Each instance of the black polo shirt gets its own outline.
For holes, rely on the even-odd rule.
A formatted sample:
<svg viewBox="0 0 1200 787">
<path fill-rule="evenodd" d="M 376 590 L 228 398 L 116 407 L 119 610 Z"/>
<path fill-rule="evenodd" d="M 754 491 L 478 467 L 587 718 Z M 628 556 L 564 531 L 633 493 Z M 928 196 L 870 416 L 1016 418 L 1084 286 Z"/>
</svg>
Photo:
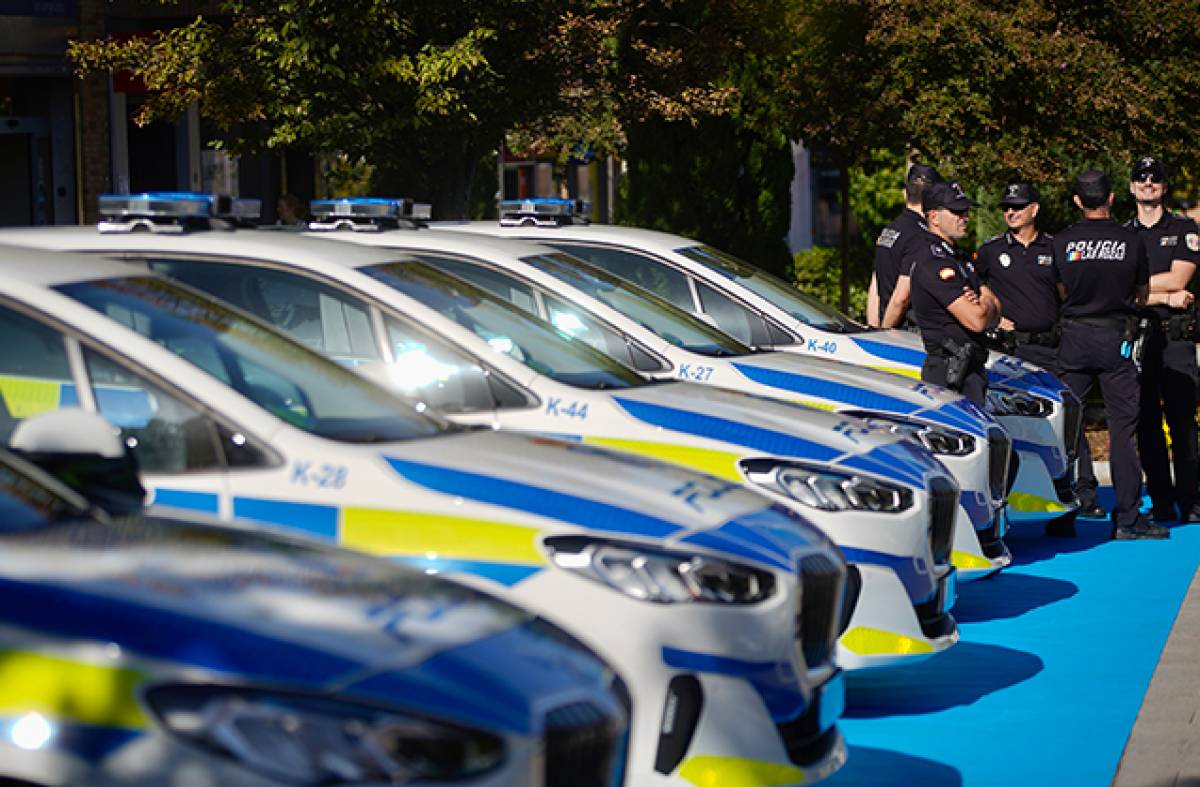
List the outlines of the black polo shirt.
<svg viewBox="0 0 1200 787">
<path fill-rule="evenodd" d="M 1142 225 L 1136 217 L 1126 222 L 1124 226 L 1138 233 L 1145 245 L 1148 258 L 1149 272 L 1151 276 L 1169 271 L 1173 260 L 1180 259 L 1200 266 L 1200 232 L 1195 221 L 1189 218 L 1175 215 L 1164 210 L 1163 215 L 1151 226 Z M 1168 316 L 1171 310 L 1163 304 L 1152 307 L 1160 317 Z"/>
<path fill-rule="evenodd" d="M 923 342 L 927 350 L 939 349 L 944 339 L 950 338 L 960 342 L 982 342 L 982 334 L 967 330 L 949 311 L 948 307 L 970 290 L 978 294 L 980 290 L 980 282 L 974 266 L 963 251 L 935 236 L 936 242 L 924 244 L 914 259 L 910 275 L 911 283 L 913 316 L 920 329 Z"/>
<path fill-rule="evenodd" d="M 1067 293 L 1062 309 L 1064 317 L 1123 315 L 1134 312 L 1137 286 L 1148 284 L 1149 276 L 1148 260 L 1142 238 L 1131 229 L 1121 226 L 1111 219 L 1083 219 L 1053 238 L 1054 264 Z"/>
<path fill-rule="evenodd" d="M 981 281 L 992 289 L 1001 302 L 1002 315 L 1012 321 L 1017 331 L 1042 332 L 1050 330 L 1057 321 L 1060 302 L 1057 286 L 1059 281 L 1058 270 L 1053 263 L 1052 236 L 1039 232 L 1027 247 L 1016 239 L 1010 231 L 987 240 L 978 250 L 975 262 Z"/>
<path fill-rule="evenodd" d="M 874 267 L 880 304 L 878 318 L 882 322 L 899 275 L 910 275 L 913 259 L 922 247 L 939 239 L 929 233 L 924 217 L 919 213 L 906 207 L 899 216 L 883 229 L 876 241 Z"/>
</svg>

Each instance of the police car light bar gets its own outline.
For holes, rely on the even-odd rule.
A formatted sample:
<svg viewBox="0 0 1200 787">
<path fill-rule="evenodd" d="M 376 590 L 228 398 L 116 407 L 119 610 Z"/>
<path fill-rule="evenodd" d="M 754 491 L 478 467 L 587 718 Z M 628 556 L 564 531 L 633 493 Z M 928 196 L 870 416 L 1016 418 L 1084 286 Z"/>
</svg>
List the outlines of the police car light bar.
<svg viewBox="0 0 1200 787">
<path fill-rule="evenodd" d="M 587 201 L 557 198 L 530 198 L 519 200 L 503 200 L 499 202 L 500 226 L 556 226 L 577 221 L 586 222 L 590 213 L 590 205 Z"/>
<path fill-rule="evenodd" d="M 431 217 L 431 205 L 424 203 L 416 203 L 406 198 L 383 198 L 353 197 L 346 198 L 314 200 L 310 201 L 310 212 L 316 219 L 308 225 L 311 230 L 326 230 L 349 229 L 353 231 L 378 231 L 387 226 L 393 226 L 401 220 L 424 221 Z"/>
<path fill-rule="evenodd" d="M 212 215 L 216 195 L 185 192 L 147 192 L 136 194 L 104 194 L 99 197 L 99 211 L 101 215 L 111 217 L 160 217 L 167 218 L 208 217 Z"/>
</svg>

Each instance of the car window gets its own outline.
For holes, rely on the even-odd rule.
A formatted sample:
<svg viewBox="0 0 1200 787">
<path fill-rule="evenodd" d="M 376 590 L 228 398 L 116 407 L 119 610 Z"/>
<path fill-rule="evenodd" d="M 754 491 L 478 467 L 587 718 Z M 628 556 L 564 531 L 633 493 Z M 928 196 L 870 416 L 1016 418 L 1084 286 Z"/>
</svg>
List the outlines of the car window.
<svg viewBox="0 0 1200 787">
<path fill-rule="evenodd" d="M 736 282 L 787 312 L 801 322 L 815 328 L 834 332 L 849 333 L 861 331 L 863 327 L 838 311 L 801 291 L 796 287 L 729 254 L 709 246 L 697 245 L 676 249 L 677 253 L 701 263 L 710 269 Z"/>
<path fill-rule="evenodd" d="M 686 274 L 643 254 L 618 248 L 557 241 L 546 241 L 545 244 L 569 253 L 655 294 L 687 312 L 695 312 L 696 308 Z"/>
<path fill-rule="evenodd" d="M 703 322 L 691 314 L 650 293 L 584 261 L 564 253 L 555 253 L 524 257 L 523 261 L 616 310 L 669 343 L 698 354 L 716 357 L 749 355 L 754 351 L 743 343 Z"/>
<path fill-rule="evenodd" d="M 506 273 L 467 261 L 441 255 L 425 254 L 412 250 L 410 254 L 419 260 L 435 267 L 472 282 L 486 291 L 493 293 L 528 313 L 537 315 L 538 310 L 533 287 Z"/>
<path fill-rule="evenodd" d="M 0 345 L 0 436 L 6 444 L 18 422 L 23 419 L 62 407 L 77 405 L 79 401 L 70 370 L 64 337 L 54 329 L 11 309 L 0 307 L 0 335 L 5 339 Z"/>
<path fill-rule="evenodd" d="M 85 364 L 100 415 L 120 429 L 123 440 L 133 450 L 142 471 L 153 473 L 176 473 L 221 467 L 216 426 L 210 418 L 135 372 L 89 348 L 84 348 Z"/>
<path fill-rule="evenodd" d="M 721 330 L 752 346 L 761 347 L 769 346 L 772 342 L 764 318 L 705 283 L 697 282 L 697 289 L 704 313 L 710 316 Z"/>
<path fill-rule="evenodd" d="M 566 384 L 595 389 L 629 388 L 646 382 L 632 371 L 577 340 L 569 332 L 552 328 L 539 318 L 529 315 L 497 296 L 432 266 L 418 263 L 395 263 L 364 268 L 367 273 L 461 325 L 485 340 L 494 350 L 509 355 L 540 374 Z"/>
<path fill-rule="evenodd" d="M 256 266 L 222 262 L 170 259 L 150 259 L 149 264 L 153 270 L 202 290 L 259 316 L 307 346 L 344 365 L 352 366 L 381 359 L 366 304 L 335 288 L 303 275 Z"/>
<path fill-rule="evenodd" d="M 142 275 L 61 284 L 55 289 L 170 349 L 284 421 L 320 437 L 347 442 L 368 443 L 429 437 L 452 427 L 429 413 L 418 413 L 413 406 L 324 357 L 227 307 L 169 280 Z"/>
</svg>

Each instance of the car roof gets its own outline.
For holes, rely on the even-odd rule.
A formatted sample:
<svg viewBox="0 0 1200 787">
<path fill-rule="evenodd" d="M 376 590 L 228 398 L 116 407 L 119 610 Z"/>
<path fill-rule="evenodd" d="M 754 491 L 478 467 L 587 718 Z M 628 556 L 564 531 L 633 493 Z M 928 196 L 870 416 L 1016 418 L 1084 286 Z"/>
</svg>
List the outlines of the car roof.
<svg viewBox="0 0 1200 787">
<path fill-rule="evenodd" d="M 477 256 L 499 255 L 503 257 L 520 258 L 558 252 L 557 250 L 536 242 L 515 238 L 501 238 L 488 235 L 441 231 L 436 229 L 413 229 L 386 230 L 376 233 L 354 233 L 342 231 L 306 233 L 319 239 L 323 236 L 337 237 L 368 246 L 407 248 Z"/>
<path fill-rule="evenodd" d="M 19 283 L 43 287 L 49 287 L 70 282 L 130 276 L 132 272 L 128 264 L 84 255 L 51 251 L 0 242 L 0 267 L 3 271 L 3 281 L 10 283 Z"/>
<path fill-rule="evenodd" d="M 689 246 L 700 245 L 700 242 L 678 235 L 651 229 L 605 224 L 572 224 L 550 227 L 522 226 L 501 227 L 497 221 L 435 222 L 431 228 L 463 232 L 518 237 L 536 242 L 542 234 L 547 241 L 568 239 L 609 243 L 663 250 L 671 250 Z"/>
<path fill-rule="evenodd" d="M 385 249 L 350 245 L 294 232 L 248 229 L 232 230 L 204 229 L 177 234 L 142 232 L 101 233 L 94 227 L 41 227 L 37 228 L 0 228 L 0 244 L 27 245 L 43 249 L 100 252 L 139 251 L 167 251 L 249 257 L 268 260 L 274 259 L 325 264 L 333 263 L 353 267 L 397 261 L 397 252 Z"/>
</svg>

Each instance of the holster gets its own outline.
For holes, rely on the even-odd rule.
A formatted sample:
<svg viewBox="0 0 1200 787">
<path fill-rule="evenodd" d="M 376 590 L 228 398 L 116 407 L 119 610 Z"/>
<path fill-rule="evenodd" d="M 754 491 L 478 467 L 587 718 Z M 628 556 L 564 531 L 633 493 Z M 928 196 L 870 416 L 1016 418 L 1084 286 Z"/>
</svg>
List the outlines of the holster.
<svg viewBox="0 0 1200 787">
<path fill-rule="evenodd" d="M 983 346 L 972 341 L 962 342 L 951 339 L 944 339 L 941 344 L 941 354 L 947 359 L 946 386 L 952 389 L 960 390 L 969 374 L 978 369 L 982 369 L 986 362 L 988 355 L 988 350 Z"/>
<path fill-rule="evenodd" d="M 1200 341 L 1200 321 L 1195 307 L 1191 307 L 1171 314 L 1163 324 L 1163 328 L 1167 339 L 1173 341 Z"/>
</svg>

